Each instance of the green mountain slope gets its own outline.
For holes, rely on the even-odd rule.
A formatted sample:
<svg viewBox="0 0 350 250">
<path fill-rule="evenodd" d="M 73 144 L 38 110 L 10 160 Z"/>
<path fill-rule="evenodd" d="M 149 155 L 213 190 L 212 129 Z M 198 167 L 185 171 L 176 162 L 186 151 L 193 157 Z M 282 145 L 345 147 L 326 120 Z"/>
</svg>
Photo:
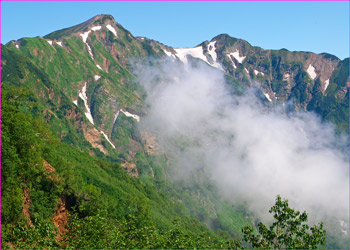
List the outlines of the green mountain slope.
<svg viewBox="0 0 350 250">
<path fill-rule="evenodd" d="M 34 114 L 27 109 L 38 103 L 32 90 L 24 86 L 17 86 L 4 82 L 2 86 L 2 231 L 2 244 L 3 248 L 128 248 L 158 248 L 228 247 L 237 242 L 219 236 L 210 231 L 196 219 L 191 218 L 185 206 L 171 199 L 153 185 L 142 183 L 140 179 L 131 177 L 121 168 L 120 163 L 113 163 L 92 157 L 86 152 L 79 151 L 75 146 L 59 140 L 52 132 L 42 118 L 34 118 Z M 80 230 L 85 227 L 89 230 Z"/>
<path fill-rule="evenodd" d="M 349 59 L 341 61 L 332 55 L 282 50 L 265 50 L 252 46 L 248 42 L 225 35 L 221 35 L 200 44 L 203 56 L 198 58 L 190 54 L 180 57 L 184 50 L 178 50 L 146 38 L 135 37 L 114 20 L 111 15 L 99 15 L 81 24 L 51 33 L 44 37 L 24 38 L 1 46 L 2 134 L 2 243 L 9 248 L 222 248 L 238 247 L 237 239 L 241 239 L 241 227 L 254 222 L 254 215 L 250 214 L 244 204 L 232 204 L 217 197 L 217 191 L 200 172 L 195 175 L 192 183 L 180 185 L 171 181 L 169 169 L 172 155 L 158 150 L 155 135 L 139 131 L 138 122 L 146 112 L 145 93 L 133 72 L 133 62 L 141 61 L 155 67 L 165 58 L 169 58 L 176 64 L 197 63 L 202 61 L 224 72 L 228 85 L 241 92 L 252 86 L 259 89 L 260 98 L 266 107 L 272 108 L 285 102 L 294 102 L 293 111 L 308 110 L 317 112 L 323 119 L 337 124 L 340 131 L 348 131 Z"/>
</svg>

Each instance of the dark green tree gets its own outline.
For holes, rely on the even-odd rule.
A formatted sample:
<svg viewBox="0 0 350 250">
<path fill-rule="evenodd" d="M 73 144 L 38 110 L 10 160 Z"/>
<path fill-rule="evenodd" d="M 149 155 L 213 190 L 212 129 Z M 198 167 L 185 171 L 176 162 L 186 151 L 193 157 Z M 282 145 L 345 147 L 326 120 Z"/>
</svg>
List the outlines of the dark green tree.
<svg viewBox="0 0 350 250">
<path fill-rule="evenodd" d="M 253 228 L 250 226 L 246 226 L 241 229 L 244 235 L 244 241 L 249 242 L 253 248 L 276 249 L 315 249 L 325 244 L 325 237 L 326 233 L 323 227 L 323 223 L 310 227 L 306 224 L 308 215 L 305 211 L 302 213 L 289 207 L 288 200 L 284 200 L 279 196 L 277 196 L 275 205 L 268 212 L 273 213 L 274 221 L 270 227 L 265 226 L 261 221 L 258 225 L 258 234 L 253 234 Z"/>
</svg>

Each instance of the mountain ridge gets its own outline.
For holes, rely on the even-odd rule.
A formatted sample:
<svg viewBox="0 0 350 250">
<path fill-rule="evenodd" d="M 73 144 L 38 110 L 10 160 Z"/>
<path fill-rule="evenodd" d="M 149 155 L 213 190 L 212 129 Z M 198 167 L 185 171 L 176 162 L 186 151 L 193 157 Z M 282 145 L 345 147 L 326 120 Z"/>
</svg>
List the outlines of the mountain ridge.
<svg viewBox="0 0 350 250">
<path fill-rule="evenodd" d="M 106 20 L 110 20 L 114 24 L 123 28 L 114 18 L 111 14 L 99 14 L 84 22 L 67 28 L 60 29 L 43 36 L 42 38 L 52 39 L 56 39 L 58 33 L 64 36 L 70 31 L 74 33 L 85 31 L 93 24 L 99 24 L 101 25 L 106 24 Z M 215 36 L 210 40 L 206 41 L 212 41 L 223 38 L 229 38 L 247 43 L 249 46 L 254 47 L 261 49 L 263 48 L 259 46 L 251 45 L 249 42 L 242 38 L 233 37 L 226 33 L 222 33 Z M 276 51 L 285 50 L 292 53 L 310 53 L 320 55 L 326 54 L 336 59 L 341 60 L 341 59 L 334 55 L 327 52 L 316 53 L 311 51 L 291 51 L 287 48 L 282 48 L 280 49 L 265 49 L 263 50 L 272 51 Z M 19 38 L 21 39 L 9 41 L 7 44 L 11 43 L 13 41 L 17 41 L 24 38 Z M 192 48 L 200 46 L 205 40 Z M 160 41 L 152 40 L 154 39 L 146 38 L 160 43 Z M 350 57 L 345 57 L 344 60 Z M 167 47 L 177 48 L 169 46 Z M 190 48 L 189 46 L 185 48 Z M 143 37 L 138 37 L 141 38 Z"/>
<path fill-rule="evenodd" d="M 346 60 L 341 60 L 332 55 L 323 53 L 317 54 L 310 52 L 291 52 L 285 49 L 279 50 L 267 50 L 251 45 L 246 40 L 234 38 L 226 34 L 219 34 L 209 41 L 205 41 L 193 48 L 179 49 L 173 48 L 154 40 L 143 37 L 133 37 L 131 33 L 116 22 L 112 16 L 100 14 L 80 24 L 68 28 L 53 32 L 39 39 L 45 40 L 56 52 L 51 56 L 43 55 L 39 57 L 47 57 L 59 59 L 64 50 L 68 61 L 85 61 L 84 65 L 89 65 L 89 71 L 94 73 L 88 79 L 107 79 L 101 75 L 103 71 L 109 75 L 110 87 L 106 89 L 107 85 L 98 88 L 109 98 L 113 98 L 113 81 L 129 82 L 132 77 L 129 58 L 138 57 L 152 57 L 159 58 L 168 57 L 172 60 L 186 64 L 193 59 L 198 59 L 222 71 L 226 75 L 248 87 L 258 80 L 261 92 L 270 103 L 293 101 L 296 110 L 314 110 L 326 119 L 331 111 L 325 104 L 329 92 L 331 98 L 339 100 L 341 105 L 346 105 L 347 101 L 345 97 L 348 92 L 348 80 L 341 78 L 341 86 L 334 81 L 333 71 L 346 70 Z M 93 92 L 87 87 L 87 105 L 85 109 L 90 109 L 91 116 L 95 119 L 99 128 L 105 130 L 107 134 L 111 134 L 112 120 L 106 121 L 104 116 L 99 115 L 102 109 L 112 110 L 106 106 L 115 107 L 112 112 L 116 114 L 121 103 L 109 102 L 91 102 Z M 64 82 L 66 77 L 62 75 L 60 84 L 67 85 L 68 95 L 73 101 L 77 100 L 86 77 L 82 74 L 78 77 L 74 77 L 77 82 L 78 89 L 74 90 Z M 22 51 L 37 63 L 45 62 L 38 58 L 39 45 L 35 45 L 32 49 Z M 9 42 L 7 46 L 14 47 L 17 51 L 21 51 L 27 40 L 34 44 L 33 38 Z M 131 94 L 140 102 L 141 90 L 133 90 Z M 130 108 L 139 113 L 136 102 L 134 107 L 121 106 L 121 108 Z M 56 62 L 52 67 L 57 68 L 55 72 L 63 72 Z M 341 126 L 345 128 L 348 123 L 345 116 Z M 76 70 L 72 64 L 69 69 L 72 73 Z M 336 117 L 337 122 L 342 118 Z M 42 66 L 44 70 L 48 72 L 46 68 Z M 111 25 L 108 30 L 107 25 Z"/>
<path fill-rule="evenodd" d="M 115 25 L 120 25 L 115 21 L 113 16 L 106 14 L 99 14 L 82 23 L 76 25 L 71 27 L 61 29 L 50 33 L 44 36 L 43 37 L 43 38 L 52 39 L 58 39 L 63 37 L 69 35 L 69 33 L 76 33 L 85 31 L 94 24 L 95 25 L 99 24 L 100 25 L 106 25 L 112 23 Z"/>
</svg>

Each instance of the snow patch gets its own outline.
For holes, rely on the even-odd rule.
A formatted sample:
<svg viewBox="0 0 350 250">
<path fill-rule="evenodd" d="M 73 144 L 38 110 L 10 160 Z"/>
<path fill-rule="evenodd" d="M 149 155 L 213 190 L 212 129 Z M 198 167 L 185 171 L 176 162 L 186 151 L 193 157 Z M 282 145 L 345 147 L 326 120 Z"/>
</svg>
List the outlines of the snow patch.
<svg viewBox="0 0 350 250">
<path fill-rule="evenodd" d="M 113 124 L 114 125 L 119 115 L 120 111 L 118 111 L 114 117 Z"/>
<path fill-rule="evenodd" d="M 244 70 L 245 70 L 248 75 L 249 73 L 249 72 L 244 66 Z"/>
<path fill-rule="evenodd" d="M 215 41 L 208 43 L 208 52 L 211 57 L 212 57 L 213 61 L 212 65 L 210 62 L 210 65 L 217 68 L 221 70 L 223 70 L 223 69 L 220 63 L 217 62 L 217 58 L 216 47 L 215 48 L 216 41 Z"/>
<path fill-rule="evenodd" d="M 272 102 L 272 100 L 269 95 L 270 94 L 264 93 L 265 97 L 270 101 L 268 102 Z"/>
<path fill-rule="evenodd" d="M 175 55 L 170 52 L 166 50 L 163 50 L 164 52 L 167 56 L 171 57 L 171 60 L 174 61 L 175 61 L 175 57 L 176 59 Z"/>
<path fill-rule="evenodd" d="M 54 43 L 50 40 L 47 40 L 47 42 L 51 45 Z"/>
<path fill-rule="evenodd" d="M 264 73 L 262 72 L 256 71 L 258 70 L 254 70 L 254 73 L 257 77 L 258 74 L 262 74 L 260 75 L 264 76 Z"/>
<path fill-rule="evenodd" d="M 172 53 L 166 50 L 163 50 L 166 55 L 170 57 L 175 55 L 172 54 Z"/>
<path fill-rule="evenodd" d="M 102 76 L 96 75 L 95 74 L 94 79 L 95 81 L 99 80 L 101 77 Z"/>
<path fill-rule="evenodd" d="M 237 67 L 232 59 L 230 54 L 225 55 L 229 58 L 235 70 L 236 68 L 237 70 Z"/>
<path fill-rule="evenodd" d="M 92 31 L 96 31 L 101 29 L 101 26 L 96 26 L 91 28 Z"/>
<path fill-rule="evenodd" d="M 191 48 L 185 48 L 173 49 L 176 51 L 176 55 L 184 64 L 188 64 L 187 55 L 191 55 L 192 57 L 200 59 L 210 64 L 207 60 L 207 59 L 203 53 L 203 49 L 200 45 L 199 47 Z"/>
<path fill-rule="evenodd" d="M 210 42 L 208 45 L 208 51 L 210 52 L 208 52 L 211 56 L 214 61 L 216 61 L 217 57 L 215 45 L 216 43 L 216 41 L 212 41 L 214 42 Z"/>
<path fill-rule="evenodd" d="M 138 123 L 140 121 L 140 117 L 137 115 L 135 115 L 123 110 L 123 109 L 120 110 L 125 116 L 134 118 Z"/>
<path fill-rule="evenodd" d="M 88 48 L 88 51 L 89 53 L 92 58 L 93 60 L 94 58 L 94 56 L 93 56 L 91 48 L 87 42 L 86 44 Z"/>
<path fill-rule="evenodd" d="M 100 30 L 101 28 L 101 26 L 94 26 L 96 27 L 92 27 L 91 30 L 88 31 L 81 34 L 79 35 L 81 36 L 84 43 L 88 43 L 86 42 L 89 35 L 92 29 L 92 31 Z"/>
<path fill-rule="evenodd" d="M 79 35 L 81 36 L 84 43 L 86 43 L 88 36 L 91 31 L 88 31 Z"/>
<path fill-rule="evenodd" d="M 117 33 L 115 29 L 109 24 L 106 26 L 108 30 L 110 30 L 116 37 L 117 35 Z"/>
<path fill-rule="evenodd" d="M 239 52 L 236 48 L 236 51 L 232 53 L 228 54 L 231 55 L 238 61 L 238 62 L 242 64 L 243 60 L 247 57 L 246 56 L 242 56 L 242 58 L 239 54 Z"/>
<path fill-rule="evenodd" d="M 203 52 L 203 50 L 202 46 L 198 46 L 200 47 L 190 48 L 182 48 L 174 49 L 176 52 L 176 56 L 185 64 L 187 64 L 188 63 L 187 56 L 190 55 L 195 58 L 201 59 L 202 60 L 208 64 L 222 70 L 222 66 L 216 62 L 213 63 L 213 64 L 209 62 Z M 214 50 L 214 52 L 216 56 L 216 52 Z"/>
<path fill-rule="evenodd" d="M 96 63 L 96 67 L 100 69 L 101 70 L 102 70 L 101 66 L 97 64 Z"/>
<path fill-rule="evenodd" d="M 111 142 L 106 134 L 101 130 L 101 133 L 110 144 L 115 150 L 115 145 Z"/>
<path fill-rule="evenodd" d="M 73 100 L 73 102 L 77 107 L 78 105 L 78 100 L 76 99 L 77 100 Z"/>
<path fill-rule="evenodd" d="M 87 83 L 86 81 L 82 89 L 79 93 L 79 97 L 84 101 L 85 109 L 86 107 L 87 112 L 85 112 L 85 115 L 89 121 L 93 124 L 94 124 L 93 118 L 89 107 L 88 105 L 86 92 L 87 88 Z"/>
<path fill-rule="evenodd" d="M 82 37 L 83 42 L 87 45 L 88 49 L 88 51 L 90 55 L 92 58 L 93 59 L 94 59 L 91 48 L 87 42 L 86 43 L 89 33 L 92 31 L 87 31 L 89 32 L 86 32 L 82 34 L 79 35 Z"/>
<path fill-rule="evenodd" d="M 58 41 L 60 42 L 56 42 L 59 46 L 63 47 L 62 42 L 63 41 Z"/>
<path fill-rule="evenodd" d="M 324 92 L 325 90 L 326 92 L 327 87 L 328 89 L 329 84 L 329 80 L 328 78 L 325 82 Z"/>
<path fill-rule="evenodd" d="M 307 72 L 312 80 L 314 80 L 315 79 L 317 75 L 315 71 L 315 68 L 310 64 L 307 70 Z"/>
</svg>

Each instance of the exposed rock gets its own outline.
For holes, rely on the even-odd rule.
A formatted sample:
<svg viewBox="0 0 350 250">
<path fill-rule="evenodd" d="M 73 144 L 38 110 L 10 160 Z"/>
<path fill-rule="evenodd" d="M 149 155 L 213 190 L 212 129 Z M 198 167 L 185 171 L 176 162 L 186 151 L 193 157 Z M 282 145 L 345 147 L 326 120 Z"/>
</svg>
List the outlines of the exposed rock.
<svg viewBox="0 0 350 250">
<path fill-rule="evenodd" d="M 145 145 L 145 147 L 144 147 L 146 152 L 151 155 L 159 155 L 165 153 L 163 152 L 162 152 L 158 145 L 157 140 L 155 135 L 153 135 L 149 132 L 147 132 L 143 131 L 142 133 L 141 131 L 141 136 L 143 141 Z"/>
<path fill-rule="evenodd" d="M 64 199 L 60 198 L 57 206 L 58 208 L 53 219 L 53 224 L 57 227 L 58 231 L 57 238 L 55 238 L 59 241 L 62 240 L 64 234 L 67 230 L 66 225 L 67 227 L 68 222 L 68 218 L 69 216 L 67 212 L 65 201 Z"/>
<path fill-rule="evenodd" d="M 83 130 L 85 139 L 91 144 L 93 148 L 97 148 L 102 152 L 105 154 L 108 154 L 108 152 L 104 146 L 102 145 L 103 135 L 97 130 L 95 128 L 87 127 L 87 128 Z"/>
<path fill-rule="evenodd" d="M 44 172 L 48 177 L 51 180 L 61 181 L 61 179 L 57 173 L 56 174 L 56 169 L 52 166 L 46 161 L 45 160 L 43 164 L 44 168 Z"/>
<path fill-rule="evenodd" d="M 28 223 L 29 226 L 33 226 L 33 224 L 31 220 L 29 210 L 31 202 L 32 201 L 29 195 L 30 191 L 29 187 L 25 187 L 23 191 L 23 200 L 24 200 L 22 204 L 22 212 L 23 216 L 27 219 Z"/>
<path fill-rule="evenodd" d="M 125 162 L 121 164 L 122 168 L 127 171 L 129 175 L 136 177 L 140 176 L 139 175 L 138 171 L 136 167 L 136 164 L 131 162 Z"/>
</svg>

